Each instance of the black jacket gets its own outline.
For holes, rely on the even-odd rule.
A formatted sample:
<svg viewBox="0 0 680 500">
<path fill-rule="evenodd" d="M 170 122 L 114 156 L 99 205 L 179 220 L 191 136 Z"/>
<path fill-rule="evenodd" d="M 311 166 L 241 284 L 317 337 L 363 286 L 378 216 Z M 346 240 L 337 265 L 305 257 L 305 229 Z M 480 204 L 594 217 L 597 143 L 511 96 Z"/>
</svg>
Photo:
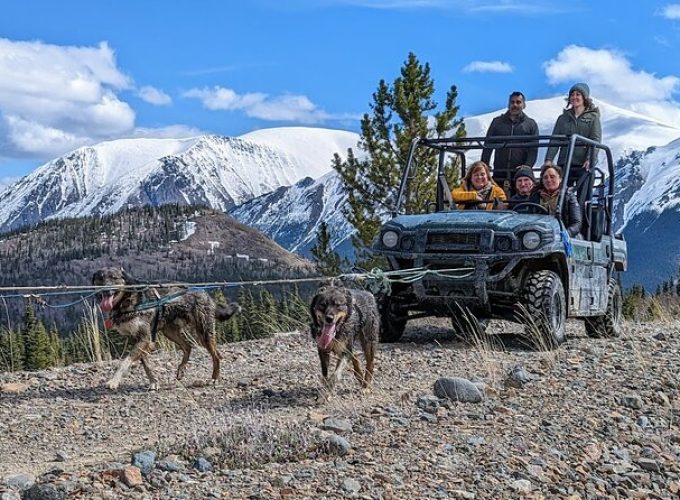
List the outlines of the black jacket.
<svg viewBox="0 0 680 500">
<path fill-rule="evenodd" d="M 511 180 L 516 167 L 520 165 L 533 166 L 537 160 L 537 147 L 528 147 L 526 148 L 514 148 L 484 149 L 480 159 L 490 166 L 491 153 L 495 151 L 493 165 L 493 177 L 497 179 L 502 178 Z M 516 121 L 511 120 L 509 111 L 494 118 L 489 127 L 486 136 L 486 145 L 494 143 L 489 139 L 495 136 L 502 136 L 539 135 L 537 123 L 522 112 L 518 116 Z"/>
<path fill-rule="evenodd" d="M 582 221 L 582 212 L 575 193 L 570 187 L 566 193 L 563 209 L 561 214 L 561 218 L 570 236 L 580 236 Z M 541 200 L 540 194 L 537 188 L 531 195 L 529 201 L 533 203 L 540 204 Z"/>
</svg>

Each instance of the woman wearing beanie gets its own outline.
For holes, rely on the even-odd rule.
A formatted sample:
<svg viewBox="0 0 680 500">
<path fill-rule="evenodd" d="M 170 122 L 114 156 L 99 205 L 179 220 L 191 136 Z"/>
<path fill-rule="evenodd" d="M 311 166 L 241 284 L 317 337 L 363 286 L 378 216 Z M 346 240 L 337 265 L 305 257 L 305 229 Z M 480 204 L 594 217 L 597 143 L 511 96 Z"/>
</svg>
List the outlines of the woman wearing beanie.
<svg viewBox="0 0 680 500">
<path fill-rule="evenodd" d="M 453 189 L 452 194 L 453 199 L 459 209 L 474 209 L 491 210 L 501 203 L 506 201 L 506 196 L 504 191 L 492 179 L 488 165 L 481 161 L 477 161 L 471 164 L 460 186 Z"/>
<path fill-rule="evenodd" d="M 568 135 L 577 134 L 597 142 L 601 142 L 602 134 L 599 109 L 595 107 L 590 95 L 590 89 L 586 83 L 577 83 L 571 87 L 567 98 L 568 104 L 556 121 L 552 135 Z M 590 152 L 592 148 L 584 146 L 579 146 L 574 149 L 571 168 L 569 174 L 568 184 L 572 186 L 591 167 L 590 162 Z M 547 149 L 544 165 L 552 165 L 558 148 L 554 146 Z M 556 164 L 564 166 L 566 162 L 567 148 L 561 146 Z M 596 155 L 593 162 L 597 161 Z"/>
</svg>

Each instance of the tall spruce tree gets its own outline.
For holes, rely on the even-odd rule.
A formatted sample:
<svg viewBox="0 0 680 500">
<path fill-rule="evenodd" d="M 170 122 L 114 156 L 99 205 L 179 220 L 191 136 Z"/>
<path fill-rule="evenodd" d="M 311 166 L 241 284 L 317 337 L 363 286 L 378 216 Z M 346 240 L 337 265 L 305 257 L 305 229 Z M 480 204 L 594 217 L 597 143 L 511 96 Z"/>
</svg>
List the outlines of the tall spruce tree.
<svg viewBox="0 0 680 500">
<path fill-rule="evenodd" d="M 331 245 L 331 235 L 327 223 L 322 221 L 319 226 L 316 243 L 310 250 L 319 271 L 326 276 L 337 276 L 341 271 L 341 264 L 342 260 L 338 253 L 332 250 Z"/>
<path fill-rule="evenodd" d="M 348 221 L 358 231 L 352 239 L 359 259 L 371 265 L 370 247 L 380 227 L 381 219 L 387 215 L 396 202 L 402 171 L 412 139 L 450 136 L 465 137 L 465 128 L 462 118 L 457 118 L 459 107 L 456 103 L 458 92 L 454 84 L 448 90 L 443 111 L 435 112 L 437 104 L 433 99 L 435 88 L 428 63 L 421 64 L 415 54 L 410 53 L 392 86 L 381 80 L 370 104 L 371 112 L 364 115 L 361 121 L 361 138 L 357 147 L 365 153 L 358 157 L 351 148 L 344 161 L 336 154 L 333 161 L 333 167 L 339 174 L 349 201 L 349 206 L 345 213 Z M 436 156 L 421 152 L 415 159 L 419 167 L 416 177 L 411 181 L 407 210 L 423 206 L 434 199 L 436 187 Z"/>
<path fill-rule="evenodd" d="M 32 305 L 28 303 L 24 318 L 24 331 L 25 353 L 24 368 L 28 370 L 40 370 L 56 365 L 57 361 L 54 355 L 55 349 L 52 344 L 52 341 L 42 321 L 36 318 Z"/>
</svg>

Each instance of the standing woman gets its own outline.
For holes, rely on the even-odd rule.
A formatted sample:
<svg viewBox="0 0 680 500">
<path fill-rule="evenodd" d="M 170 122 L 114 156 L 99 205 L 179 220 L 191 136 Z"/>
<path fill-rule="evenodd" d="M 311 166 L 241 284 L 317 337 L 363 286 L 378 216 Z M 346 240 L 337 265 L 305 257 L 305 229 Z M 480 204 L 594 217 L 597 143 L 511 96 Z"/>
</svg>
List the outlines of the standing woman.
<svg viewBox="0 0 680 500">
<path fill-rule="evenodd" d="M 491 210 L 494 208 L 501 208 L 500 202 L 506 202 L 506 196 L 504 190 L 495 183 L 492 179 L 488 165 L 482 161 L 477 161 L 471 164 L 460 186 L 453 189 L 452 194 L 453 201 L 458 204 L 458 209 L 474 209 Z"/>
<path fill-rule="evenodd" d="M 595 107 L 590 95 L 589 86 L 585 83 L 577 83 L 571 87 L 568 97 L 568 104 L 556 121 L 552 135 L 568 135 L 577 134 L 597 142 L 601 142 L 602 134 L 599 109 Z M 590 157 L 591 147 L 579 146 L 574 149 L 571 167 L 569 173 L 568 185 L 573 186 L 583 174 L 590 169 Z M 554 146 L 548 148 L 545 158 L 544 165 L 553 165 L 553 160 L 559 147 Z M 559 153 L 557 164 L 566 167 L 567 147 L 561 147 Z M 598 155 L 595 155 L 595 163 Z"/>
</svg>

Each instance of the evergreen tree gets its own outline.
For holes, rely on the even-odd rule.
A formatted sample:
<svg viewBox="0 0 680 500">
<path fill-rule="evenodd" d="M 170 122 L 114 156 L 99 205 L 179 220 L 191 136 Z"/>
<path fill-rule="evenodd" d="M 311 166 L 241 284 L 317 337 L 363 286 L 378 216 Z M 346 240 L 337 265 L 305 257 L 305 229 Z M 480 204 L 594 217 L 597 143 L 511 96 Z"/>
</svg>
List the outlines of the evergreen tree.
<svg viewBox="0 0 680 500">
<path fill-rule="evenodd" d="M 281 328 L 278 322 L 278 313 L 275 300 L 271 293 L 266 288 L 262 288 L 259 297 L 258 314 L 257 321 L 259 329 L 258 337 L 266 336 L 281 330 Z"/>
<path fill-rule="evenodd" d="M 327 223 L 322 221 L 319 227 L 316 238 L 316 243 L 311 249 L 311 253 L 318 268 L 321 273 L 327 276 L 337 276 L 341 271 L 341 259 L 337 252 L 333 251 L 331 247 L 331 235 L 329 231 Z"/>
<path fill-rule="evenodd" d="M 29 303 L 26 308 L 24 320 L 24 332 L 25 351 L 24 368 L 28 370 L 39 370 L 53 366 L 57 363 L 53 355 L 54 350 L 49 336 L 45 327 L 41 321 L 36 318 L 32 305 Z"/>
<path fill-rule="evenodd" d="M 345 214 L 349 222 L 357 231 L 353 241 L 358 257 L 365 260 L 370 256 L 370 247 L 378 232 L 382 220 L 396 203 L 401 177 L 412 139 L 450 136 L 465 137 L 464 120 L 456 118 L 460 107 L 456 103 L 458 92 L 455 86 L 450 86 L 443 111 L 431 114 L 438 107 L 433 97 L 435 91 L 434 82 L 431 78 L 429 64 L 421 64 L 414 53 L 410 53 L 401 69 L 401 73 L 391 86 L 381 80 L 370 104 L 371 112 L 364 115 L 361 121 L 361 138 L 358 147 L 365 153 L 360 160 L 350 148 L 345 162 L 336 154 L 332 165 L 339 174 L 349 201 L 349 207 Z M 436 190 L 436 170 L 437 156 L 420 150 L 415 159 L 418 169 L 410 184 L 406 210 L 411 211 L 416 207 L 421 209 L 428 201 L 433 201 Z"/>
</svg>

